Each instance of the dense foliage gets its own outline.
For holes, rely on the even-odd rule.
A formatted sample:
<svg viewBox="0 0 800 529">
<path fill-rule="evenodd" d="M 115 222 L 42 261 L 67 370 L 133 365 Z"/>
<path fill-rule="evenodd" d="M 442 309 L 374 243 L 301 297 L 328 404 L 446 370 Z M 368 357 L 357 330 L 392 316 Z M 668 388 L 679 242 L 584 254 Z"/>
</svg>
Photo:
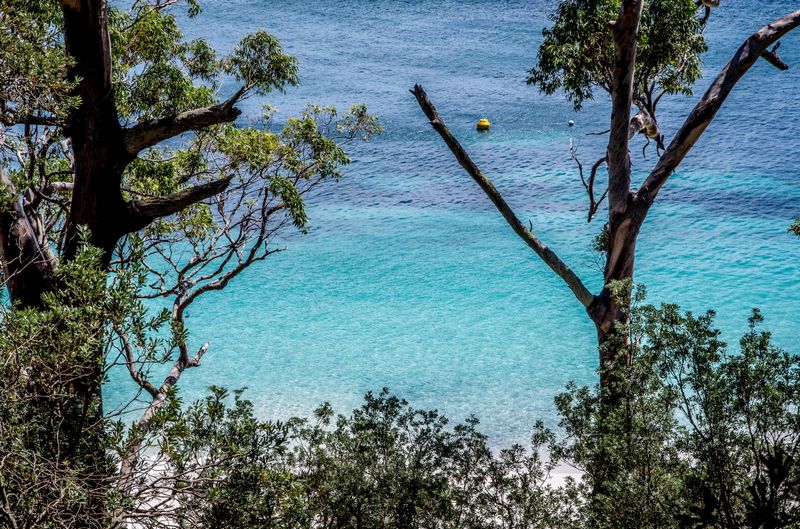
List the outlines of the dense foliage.
<svg viewBox="0 0 800 529">
<path fill-rule="evenodd" d="M 553 25 L 543 31 L 544 40 L 539 48 L 537 66 L 530 70 L 528 81 L 549 95 L 561 89 L 577 110 L 581 108 L 584 101 L 594 97 L 594 89 L 599 88 L 610 94 L 612 88 L 612 74 L 614 55 L 613 35 L 608 26 L 610 22 L 616 19 L 620 9 L 620 0 L 566 0 L 559 3 L 555 11 L 550 15 Z M 701 54 L 707 50 L 700 20 L 696 16 L 697 7 L 694 0 L 653 0 L 644 3 L 637 43 L 637 65 L 634 76 L 634 102 L 654 115 L 657 103 L 664 94 L 691 94 L 693 86 L 701 74 Z"/>
<path fill-rule="evenodd" d="M 590 512 L 591 527 L 793 527 L 800 521 L 798 452 L 800 438 L 800 358 L 773 346 L 769 333 L 759 329 L 763 319 L 758 309 L 753 311 L 747 333 L 741 338 L 738 351 L 730 351 L 713 325 L 713 311 L 699 316 L 682 312 L 674 305 L 636 307 L 630 320 L 630 363 L 619 367 L 618 392 L 624 398 L 612 409 L 603 405 L 600 392 L 572 386 L 556 400 L 569 441 L 555 450 L 556 457 L 575 462 L 595 491 Z"/>
<path fill-rule="evenodd" d="M 141 479 L 150 456 L 151 431 L 178 402 L 174 389 L 183 371 L 199 365 L 207 337 L 192 335 L 186 320 L 188 307 L 206 293 L 223 289 L 248 267 L 283 249 L 274 240 L 284 229 L 308 230 L 305 198 L 319 185 L 337 180 L 350 160 L 343 146 L 381 131 L 379 123 L 359 104 L 346 113 L 315 105 L 276 126 L 270 106 L 247 123 L 237 122 L 239 102 L 285 90 L 298 83 L 298 61 L 285 53 L 277 39 L 262 29 L 246 36 L 228 53 L 219 55 L 205 39 L 186 40 L 178 25 L 180 9 L 191 18 L 202 14 L 197 1 L 156 0 L 109 4 L 103 0 L 11 0 L 0 2 L 0 260 L 4 290 L 0 328 L 0 364 L 3 370 L 0 404 L 0 522 L 11 527 L 113 527 L 132 517 L 160 517 L 161 485 L 151 487 L 153 502 L 142 501 Z M 128 402 L 116 410 L 104 405 L 102 388 L 110 368 L 127 370 L 136 386 Z M 155 453 L 174 454 L 165 443 Z"/>
<path fill-rule="evenodd" d="M 87 365 L 80 359 L 102 335 L 97 313 L 140 312 L 139 303 L 126 293 L 136 276 L 121 277 L 106 288 L 98 263 L 98 252 L 86 246 L 73 266 L 62 268 L 65 297 L 47 299 L 47 310 L 7 310 L 3 319 L 0 415 L 0 518 L 10 527 L 111 527 L 135 522 L 137 527 L 324 528 L 545 528 L 792 527 L 800 522 L 800 467 L 800 358 L 774 347 L 756 310 L 736 352 L 726 347 L 713 325 L 714 313 L 695 316 L 672 305 L 635 307 L 629 327 L 631 362 L 619 366 L 614 393 L 621 401 L 612 410 L 602 404 L 601 389 L 571 386 L 555 400 L 561 419 L 559 436 L 537 424 L 529 446 L 494 450 L 474 417 L 454 426 L 436 411 L 419 410 L 384 391 L 366 396 L 363 406 L 348 415 L 336 415 L 327 403 L 312 418 L 275 422 L 258 418 L 243 394 L 213 387 L 207 399 L 184 406 L 176 394 L 155 412 L 146 429 L 128 428 L 114 417 L 92 425 L 77 439 L 57 423 L 64 407 L 98 405 L 75 400 L 70 387 L 74 368 Z M 86 460 L 70 456 L 82 450 L 95 451 L 99 442 L 108 458 L 95 463 L 107 473 L 105 483 L 96 482 L 97 468 L 85 473 Z M 143 453 L 123 483 L 115 470 L 134 440 Z M 109 516 L 103 521 L 82 519 L 86 503 L 101 494 Z M 578 472 L 563 483 L 551 480 L 554 470 L 566 467 Z M 629 295 L 629 287 L 619 284 L 618 295 Z M 159 326 L 158 320 L 139 320 L 142 325 Z M 52 430 L 64 435 L 54 440 Z"/>
<path fill-rule="evenodd" d="M 205 400 L 183 406 L 177 383 L 184 370 L 198 366 L 208 347 L 187 327 L 186 311 L 201 295 L 224 288 L 249 266 L 280 250 L 273 241 L 283 228 L 308 229 L 304 197 L 323 182 L 336 180 L 349 160 L 342 144 L 379 132 L 378 122 L 359 105 L 343 116 L 329 108 L 313 107 L 275 128 L 268 107 L 262 121 L 242 126 L 236 104 L 246 97 L 265 96 L 297 84 L 297 62 L 264 30 L 244 37 L 230 53 L 220 57 L 205 39 L 185 40 L 173 10 L 183 6 L 190 17 L 201 14 L 196 0 L 134 1 L 128 10 L 96 0 L 10 0 L 0 3 L 0 240 L 4 280 L 9 292 L 0 313 L 0 524 L 13 528 L 123 527 L 340 528 L 493 528 L 794 527 L 799 520 L 800 358 L 773 347 L 756 311 L 736 353 L 721 342 L 711 313 L 696 318 L 672 306 L 631 308 L 631 282 L 606 281 L 606 290 L 625 311 L 604 347 L 615 349 L 612 383 L 592 388 L 569 387 L 557 400 L 562 436 L 536 424 L 529 446 L 493 450 L 474 417 L 454 426 L 436 411 L 417 410 L 385 391 L 367 395 L 363 407 L 339 416 L 326 404 L 312 418 L 279 423 L 258 418 L 243 394 L 213 387 Z M 606 26 L 620 8 L 620 1 L 564 0 L 559 6 L 529 80 L 549 93 L 562 88 L 578 109 L 597 86 L 611 92 L 613 45 Z M 688 93 L 699 74 L 699 55 L 705 48 L 695 3 L 689 0 L 647 1 L 641 24 L 633 102 L 651 118 L 663 93 Z M 121 409 L 105 409 L 101 390 L 109 369 L 126 369 L 138 390 Z M 110 46 L 110 57 L 97 47 L 75 45 L 76 58 L 65 52 L 67 42 L 85 37 Z M 580 476 L 556 485 L 549 477 L 561 464 L 580 469 Z M 93 223 L 85 226 L 74 218 L 79 206 Z M 154 375 L 163 363 L 170 369 L 166 377 Z M 96 33 L 80 35 L 81 23 Z"/>
</svg>

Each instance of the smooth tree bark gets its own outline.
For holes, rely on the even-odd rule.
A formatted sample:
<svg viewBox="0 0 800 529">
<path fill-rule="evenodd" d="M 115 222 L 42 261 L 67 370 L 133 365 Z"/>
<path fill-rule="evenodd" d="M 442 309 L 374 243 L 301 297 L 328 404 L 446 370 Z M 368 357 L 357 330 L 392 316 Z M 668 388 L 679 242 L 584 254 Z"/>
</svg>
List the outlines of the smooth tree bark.
<svg viewBox="0 0 800 529">
<path fill-rule="evenodd" d="M 650 138 L 657 139 L 660 133 L 654 119 L 641 111 L 632 117 L 634 72 L 636 67 L 637 34 L 644 0 L 623 0 L 617 19 L 609 22 L 615 48 L 612 77 L 610 135 L 606 155 L 595 163 L 588 181 L 583 181 L 590 195 L 589 220 L 598 207 L 592 187 L 597 168 L 605 162 L 608 168 L 608 217 L 605 230 L 607 241 L 603 288 L 598 294 L 592 294 L 577 275 L 547 246 L 515 214 L 492 183 L 473 162 L 449 130 L 421 86 L 417 84 L 412 91 L 425 115 L 465 170 L 487 195 L 515 232 L 564 282 L 583 306 L 596 327 L 600 360 L 600 382 L 613 403 L 614 366 L 626 361 L 629 300 L 612 296 L 613 286 L 618 281 L 633 281 L 637 239 L 642 225 L 660 190 L 712 121 L 739 79 L 761 58 L 782 71 L 789 67 L 776 54 L 780 38 L 800 25 L 800 9 L 771 22 L 746 39 L 700 99 L 659 159 L 651 172 L 639 189 L 632 189 L 629 142 L 638 132 L 645 131 Z"/>
</svg>

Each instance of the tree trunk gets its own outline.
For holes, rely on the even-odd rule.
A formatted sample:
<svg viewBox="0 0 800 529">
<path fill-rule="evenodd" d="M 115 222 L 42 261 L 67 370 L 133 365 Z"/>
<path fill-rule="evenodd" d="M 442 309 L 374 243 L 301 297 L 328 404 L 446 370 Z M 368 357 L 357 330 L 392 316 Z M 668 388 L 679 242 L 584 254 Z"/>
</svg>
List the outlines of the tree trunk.
<svg viewBox="0 0 800 529">
<path fill-rule="evenodd" d="M 635 248 L 640 225 L 628 214 L 613 216 L 608 228 L 609 247 L 607 253 L 604 287 L 587 311 L 595 324 L 598 338 L 601 379 L 601 387 L 613 391 L 612 386 L 615 370 L 621 360 L 627 363 L 628 338 L 626 329 L 629 323 L 630 307 L 629 296 L 615 297 L 612 292 L 613 283 L 626 281 L 631 282 L 634 276 Z"/>
<path fill-rule="evenodd" d="M 87 227 L 92 244 L 103 250 L 103 266 L 108 267 L 115 244 L 124 233 L 126 206 L 120 187 L 123 171 L 134 157 L 125 150 L 123 131 L 118 118 L 111 79 L 111 53 L 107 21 L 106 0 L 63 0 L 65 49 L 76 60 L 69 76 L 80 80 L 76 92 L 81 98 L 80 106 L 71 115 L 66 133 L 71 138 L 75 161 L 74 185 L 64 257 L 68 260 L 74 258 L 79 242 L 79 227 Z"/>
<path fill-rule="evenodd" d="M 53 270 L 55 261 L 44 235 L 37 227 L 41 228 L 41 224 L 35 216 L 32 221 L 19 198 L 15 198 L 14 203 L 0 214 L 0 257 L 3 267 L 3 276 L 12 301 L 21 307 L 42 307 L 42 294 L 52 290 L 54 283 Z M 12 197 L 18 197 L 13 184 L 4 168 L 0 167 L 0 185 Z"/>
<path fill-rule="evenodd" d="M 70 113 L 64 135 L 70 136 L 74 158 L 74 183 L 70 210 L 67 222 L 66 240 L 62 257 L 65 262 L 74 259 L 81 243 L 80 228 L 86 228 L 89 243 L 103 250 L 101 265 L 105 270 L 109 265 L 115 246 L 122 234 L 121 228 L 125 220 L 126 205 L 121 193 L 122 174 L 133 157 L 124 149 L 124 134 L 117 115 L 111 78 L 111 51 L 106 0 L 61 0 L 64 22 L 65 51 L 75 60 L 69 74 L 70 78 L 79 80 L 74 94 L 80 97 L 80 105 Z M 65 426 L 75 437 L 71 445 L 76 452 L 74 458 L 80 461 L 86 475 L 96 486 L 84 505 L 86 525 L 102 526 L 107 516 L 105 494 L 109 476 L 114 472 L 105 452 L 101 387 L 104 369 L 104 350 L 99 348 L 83 360 L 85 364 L 72 388 L 74 401 L 85 404 L 75 407 Z"/>
</svg>

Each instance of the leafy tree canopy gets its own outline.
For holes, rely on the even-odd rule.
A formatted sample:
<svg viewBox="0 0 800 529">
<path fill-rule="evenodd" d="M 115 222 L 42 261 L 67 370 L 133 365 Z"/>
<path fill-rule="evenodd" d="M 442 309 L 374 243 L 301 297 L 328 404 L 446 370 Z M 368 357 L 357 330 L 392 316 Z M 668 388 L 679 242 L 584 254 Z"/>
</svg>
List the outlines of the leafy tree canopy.
<svg viewBox="0 0 800 529">
<path fill-rule="evenodd" d="M 12 0 L 0 3 L 0 248 L 2 278 L 10 294 L 0 307 L 0 368 L 4 369 L 0 405 L 0 440 L 3 456 L 15 452 L 20 457 L 0 463 L 0 490 L 15 507 L 0 511 L 0 524 L 41 527 L 45 518 L 52 527 L 119 525 L 115 515 L 137 501 L 148 436 L 161 427 L 159 408 L 177 406 L 175 386 L 184 370 L 198 365 L 209 344 L 197 347 L 210 337 L 190 335 L 186 310 L 202 295 L 222 289 L 250 266 L 283 249 L 274 239 L 284 229 L 308 230 L 309 218 L 304 199 L 319 185 L 337 180 L 350 160 L 344 145 L 380 132 L 380 124 L 359 104 L 345 112 L 314 105 L 276 126 L 270 106 L 247 123 L 236 122 L 241 112 L 235 106 L 246 98 L 264 98 L 298 84 L 298 61 L 284 52 L 276 38 L 263 30 L 246 36 L 226 55 L 218 54 L 205 39 L 187 40 L 178 26 L 178 9 L 193 17 L 202 14 L 197 1 L 155 0 L 109 5 L 103 0 Z M 104 407 L 102 388 L 110 369 L 127 371 L 135 385 L 128 402 L 119 409 Z M 169 443 L 179 442 L 174 430 L 159 448 L 173 455 Z M 127 416 L 129 428 L 110 419 Z"/>
<path fill-rule="evenodd" d="M 580 110 L 584 102 L 593 98 L 596 87 L 611 93 L 613 83 L 612 72 L 614 53 L 613 36 L 608 24 L 617 18 L 621 4 L 620 0 L 564 0 L 550 16 L 553 25 L 543 30 L 544 40 L 539 49 L 537 66 L 529 71 L 528 83 L 536 86 L 549 95 L 561 90 L 574 105 L 575 110 Z M 654 115 L 657 104 L 664 94 L 691 94 L 693 85 L 701 74 L 701 54 L 707 50 L 700 20 L 696 16 L 697 7 L 693 0 L 651 0 L 644 3 L 637 43 L 637 60 L 634 82 L 634 102 Z"/>
</svg>

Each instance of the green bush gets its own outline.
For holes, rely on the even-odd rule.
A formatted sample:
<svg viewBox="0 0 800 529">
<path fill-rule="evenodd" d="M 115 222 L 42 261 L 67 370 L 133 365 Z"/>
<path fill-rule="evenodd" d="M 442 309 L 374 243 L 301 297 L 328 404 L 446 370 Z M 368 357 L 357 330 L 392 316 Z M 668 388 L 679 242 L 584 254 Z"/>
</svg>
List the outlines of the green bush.
<svg viewBox="0 0 800 529">
<path fill-rule="evenodd" d="M 164 323 L 145 319 L 140 305 L 124 293 L 137 274 L 107 283 L 97 267 L 98 252 L 86 247 L 72 264 L 59 271 L 63 296 L 47 298 L 45 310 L 6 308 L 0 326 L 0 523 L 9 527 L 169 527 L 397 529 L 426 528 L 460 529 L 561 528 L 796 527 L 800 520 L 800 477 L 797 462 L 800 439 L 800 358 L 775 347 L 756 310 L 735 352 L 722 341 L 711 311 L 698 317 L 673 305 L 635 307 L 624 333 L 629 360 L 615 367 L 612 406 L 598 388 L 570 386 L 555 401 L 561 420 L 558 433 L 535 424 L 529 445 L 495 450 L 473 416 L 455 426 L 436 411 L 417 410 L 385 390 L 367 394 L 363 405 L 348 415 L 337 415 L 324 403 L 312 418 L 275 422 L 259 419 L 241 393 L 212 387 L 208 398 L 185 407 L 174 390 L 144 428 L 133 427 L 115 417 L 102 417 L 95 400 L 86 401 L 74 388 L 82 379 L 86 359 L 106 337 L 98 314 L 109 314 L 142 335 Z M 563 464 L 582 471 L 562 484 L 552 483 L 552 471 Z M 119 465 L 133 445 L 140 453 L 123 481 Z M 97 519 L 97 504 L 102 505 L 107 517 Z"/>
</svg>

